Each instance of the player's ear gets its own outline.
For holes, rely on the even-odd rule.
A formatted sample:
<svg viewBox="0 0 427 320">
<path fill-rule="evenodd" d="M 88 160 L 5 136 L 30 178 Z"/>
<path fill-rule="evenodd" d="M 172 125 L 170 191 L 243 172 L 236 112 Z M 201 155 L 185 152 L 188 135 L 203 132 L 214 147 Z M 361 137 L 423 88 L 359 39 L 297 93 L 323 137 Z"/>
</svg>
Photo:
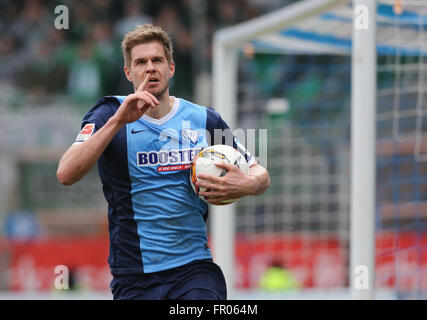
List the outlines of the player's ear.
<svg viewBox="0 0 427 320">
<path fill-rule="evenodd" d="M 172 60 L 170 64 L 169 65 L 169 78 L 172 78 L 175 72 L 175 64 L 173 60 Z"/>
<path fill-rule="evenodd" d="M 128 81 L 132 82 L 132 78 L 130 70 L 130 68 L 128 68 L 125 64 L 124 68 L 124 72 Z"/>
</svg>

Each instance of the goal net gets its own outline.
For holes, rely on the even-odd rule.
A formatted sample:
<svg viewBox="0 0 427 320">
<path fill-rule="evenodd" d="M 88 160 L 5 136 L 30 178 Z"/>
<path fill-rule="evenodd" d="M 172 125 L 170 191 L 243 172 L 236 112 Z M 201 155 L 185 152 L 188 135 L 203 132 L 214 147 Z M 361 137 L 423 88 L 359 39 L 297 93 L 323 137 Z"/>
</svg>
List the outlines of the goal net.
<svg viewBox="0 0 427 320">
<path fill-rule="evenodd" d="M 385 47 L 378 50 L 377 139 L 377 209 L 376 228 L 377 226 L 376 249 L 377 286 L 392 286 L 398 298 L 427 299 L 427 202 L 427 76 L 427 3 L 423 1 L 389 1 L 380 5 L 378 23 L 384 25 L 383 32 L 378 35 L 379 40 L 389 41 L 390 48 Z"/>
<path fill-rule="evenodd" d="M 262 196 L 242 198 L 236 205 L 213 209 L 213 231 L 214 253 L 228 274 L 228 281 L 232 283 L 237 297 L 289 297 L 330 298 L 347 298 L 352 279 L 350 273 L 351 142 L 352 36 L 355 7 L 352 1 L 307 0 L 291 5 L 260 19 L 221 31 L 217 37 L 214 106 L 233 126 L 256 134 L 246 137 L 247 145 L 271 175 L 271 186 Z M 427 206 L 427 118 L 426 71 L 427 37 L 424 30 L 427 26 L 427 6 L 420 1 L 377 1 L 377 58 L 375 186 L 375 238 L 373 243 L 375 254 L 375 271 L 369 275 L 374 278 L 376 298 L 427 298 L 427 234 L 426 230 Z M 274 278 L 270 271 L 277 265 L 288 272 Z M 232 245 L 232 265 L 227 263 L 225 251 Z M 232 225 L 232 236 L 226 236 L 227 225 Z M 222 224 L 221 234 L 214 228 Z M 225 97 L 215 98 L 221 90 Z M 262 135 L 262 129 L 267 129 L 267 136 Z"/>
<path fill-rule="evenodd" d="M 44 234 L 69 234 L 74 231 L 91 232 L 91 226 L 104 219 L 106 207 L 105 200 L 99 185 L 99 179 L 96 167 L 91 170 L 81 183 L 65 187 L 58 182 L 56 175 L 59 158 L 72 143 L 84 113 L 75 110 L 76 108 L 64 101 L 56 101 L 42 106 L 25 104 L 16 108 L 9 108 L 4 100 L 12 90 L 8 91 L 1 87 L 2 99 L 0 103 L 0 126 L 3 130 L 0 139 L 0 162 L 3 178 L 0 185 L 3 191 L 0 201 L 0 210 L 6 213 L 0 217 L 0 222 L 6 223 L 2 219 L 10 219 L 14 221 L 16 216 L 37 221 L 41 223 Z"/>
</svg>

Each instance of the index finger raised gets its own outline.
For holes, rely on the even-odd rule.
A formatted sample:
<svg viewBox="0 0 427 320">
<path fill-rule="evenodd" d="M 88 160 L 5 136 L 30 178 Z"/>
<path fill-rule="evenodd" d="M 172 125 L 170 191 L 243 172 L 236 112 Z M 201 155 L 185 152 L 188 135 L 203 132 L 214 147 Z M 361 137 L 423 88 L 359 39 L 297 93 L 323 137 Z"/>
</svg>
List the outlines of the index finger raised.
<svg viewBox="0 0 427 320">
<path fill-rule="evenodd" d="M 149 73 L 146 73 L 145 77 L 143 81 L 140 85 L 136 91 L 137 92 L 141 92 L 145 90 L 148 83 L 149 77 Z"/>
</svg>

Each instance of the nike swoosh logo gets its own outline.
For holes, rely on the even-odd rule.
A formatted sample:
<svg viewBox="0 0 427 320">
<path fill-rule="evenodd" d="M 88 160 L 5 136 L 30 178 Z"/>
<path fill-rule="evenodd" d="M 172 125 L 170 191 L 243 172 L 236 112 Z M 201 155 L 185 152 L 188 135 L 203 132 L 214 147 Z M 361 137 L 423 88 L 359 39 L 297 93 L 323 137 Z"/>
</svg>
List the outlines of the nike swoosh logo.
<svg viewBox="0 0 427 320">
<path fill-rule="evenodd" d="M 145 130 L 138 130 L 132 129 L 131 132 L 133 134 L 139 133 Z"/>
</svg>

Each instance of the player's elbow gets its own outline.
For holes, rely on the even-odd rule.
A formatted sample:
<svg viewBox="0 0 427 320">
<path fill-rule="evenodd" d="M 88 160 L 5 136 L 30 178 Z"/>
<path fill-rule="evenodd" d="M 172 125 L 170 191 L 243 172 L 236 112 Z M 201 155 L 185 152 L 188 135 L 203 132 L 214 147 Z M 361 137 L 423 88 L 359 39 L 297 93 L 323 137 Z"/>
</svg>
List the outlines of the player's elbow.
<svg viewBox="0 0 427 320">
<path fill-rule="evenodd" d="M 259 165 L 254 165 L 256 166 L 251 167 L 253 176 L 255 181 L 252 185 L 253 191 L 252 189 L 251 195 L 260 195 L 266 191 L 269 188 L 270 184 L 270 176 L 267 170 L 263 167 Z"/>
<path fill-rule="evenodd" d="M 269 188 L 271 181 L 270 176 L 267 170 L 266 169 L 265 176 L 265 188 L 264 192 L 265 191 Z"/>
<path fill-rule="evenodd" d="M 260 190 L 260 194 L 264 193 L 269 187 L 271 182 L 270 177 L 270 176 L 267 170 L 265 168 L 265 170 L 262 177 L 261 181 L 262 181 Z"/>
<path fill-rule="evenodd" d="M 72 177 L 68 174 L 67 173 L 63 168 L 59 167 L 56 174 L 57 176 L 58 181 L 63 185 L 66 186 L 72 185 L 75 181 L 73 181 Z"/>
</svg>

